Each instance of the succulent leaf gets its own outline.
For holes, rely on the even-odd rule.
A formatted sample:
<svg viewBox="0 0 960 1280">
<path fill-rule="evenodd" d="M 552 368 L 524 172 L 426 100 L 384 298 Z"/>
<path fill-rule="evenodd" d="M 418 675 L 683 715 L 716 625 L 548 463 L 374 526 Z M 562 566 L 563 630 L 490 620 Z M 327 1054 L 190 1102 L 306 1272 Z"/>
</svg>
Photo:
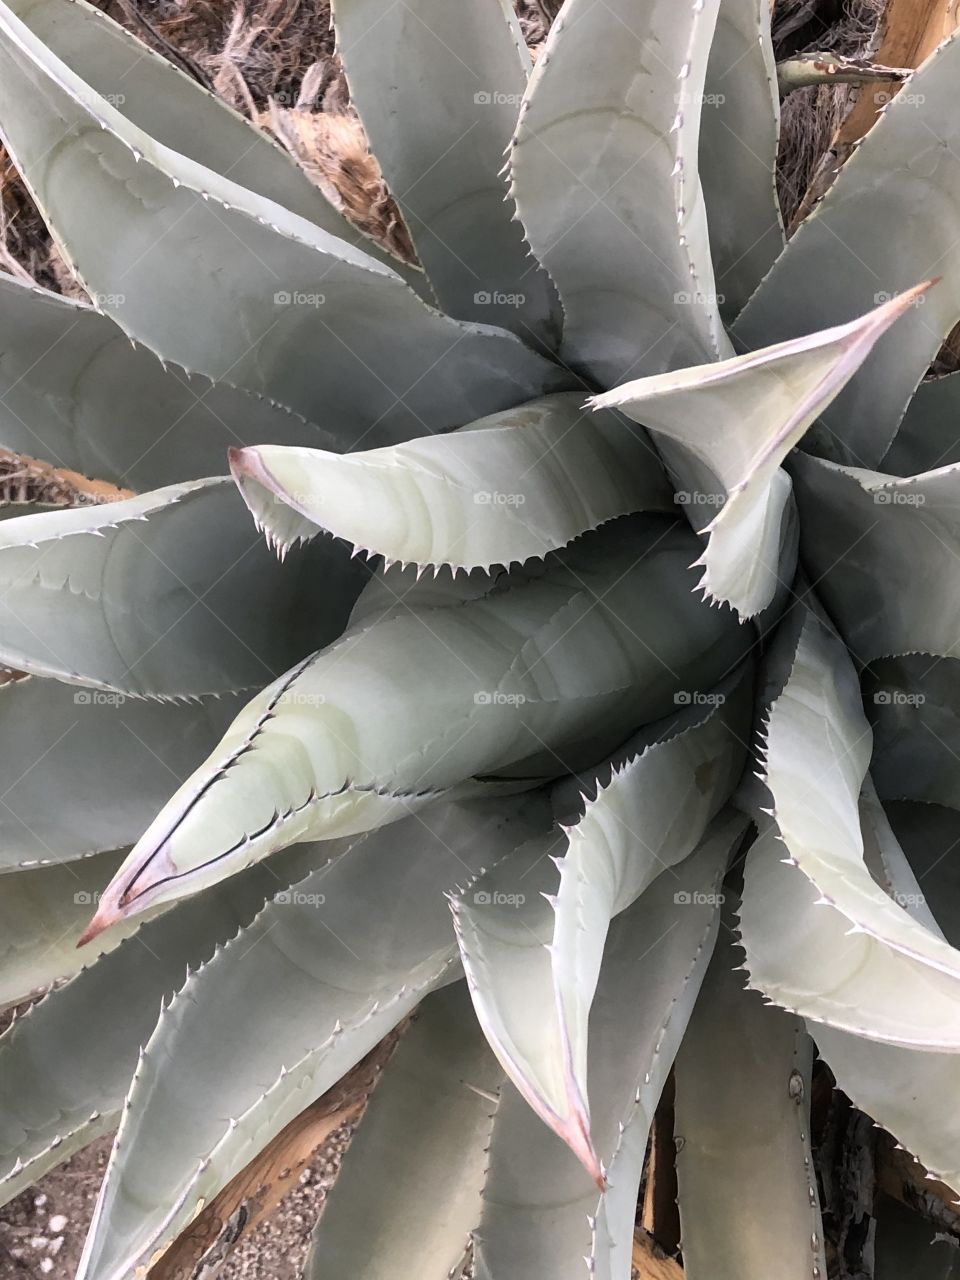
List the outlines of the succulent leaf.
<svg viewBox="0 0 960 1280">
<path fill-rule="evenodd" d="M 960 666 L 955 659 L 936 660 L 922 653 L 874 660 L 864 677 L 864 700 L 875 740 L 870 772 L 882 800 L 903 799 L 954 806 L 960 794 L 960 688 L 957 677 Z"/>
<path fill-rule="evenodd" d="M 0 909 L 0 1010 L 42 993 L 46 986 L 73 975 L 94 957 L 77 951 L 77 943 L 101 888 L 117 870 L 123 854 L 105 853 L 73 865 L 53 865 L 5 877 Z M 94 954 L 111 950 L 137 926 L 122 924 L 101 934 L 94 945 Z"/>
<path fill-rule="evenodd" d="M 549 397 L 474 423 L 458 432 L 415 440 L 403 445 L 343 455 L 320 450 L 271 446 L 231 451 L 231 470 L 255 519 L 282 552 L 295 537 L 310 538 L 320 528 L 393 561 L 471 570 L 541 557 L 616 516 L 639 511 L 673 512 L 672 492 L 649 440 L 615 413 L 602 413 L 591 419 L 577 392 Z"/>
<path fill-rule="evenodd" d="M 251 921 L 269 897 L 333 855 L 335 847 L 303 845 L 267 865 L 253 868 L 208 894 L 143 925 L 137 933 L 81 971 L 64 986 L 48 994 L 0 1036 L 0 1201 L 4 1203 L 101 1134 L 115 1126 L 141 1048 L 155 1024 L 159 1005 L 183 984 L 186 971 L 212 957 L 215 949 Z M 71 895 L 76 891 L 60 877 L 61 887 Z"/>
<path fill-rule="evenodd" d="M 279 1130 L 345 1073 L 433 988 L 456 977 L 456 945 L 443 893 L 501 856 L 545 821 L 545 805 L 535 797 L 443 806 L 355 842 L 345 853 L 268 904 L 255 920 L 192 976 L 162 1013 L 138 1067 L 80 1267 L 78 1280 L 123 1280 L 190 1221 L 198 1201 L 208 1201 Z"/>
<path fill-rule="evenodd" d="M 750 646 L 750 633 L 686 592 L 691 534 L 656 517 L 638 517 L 607 527 L 556 560 L 541 576 L 506 582 L 460 607 L 405 611 L 348 628 L 340 640 L 294 668 L 245 707 L 209 759 L 182 785 L 141 839 L 103 897 L 90 934 L 119 917 L 195 891 L 294 841 L 352 834 L 391 822 L 474 779 L 540 778 L 589 764 L 625 740 L 635 726 L 665 715 L 678 691 L 707 690 L 736 665 Z M 425 699 L 420 680 L 425 669 L 431 671 L 431 696 Z"/>
<path fill-rule="evenodd" d="M 707 68 L 700 128 L 699 170 L 708 217 L 710 250 L 713 258 L 720 315 L 727 321 L 735 318 L 783 248 L 784 236 L 776 187 L 776 166 L 779 130 L 779 98 L 771 32 L 770 0 L 721 0 Z"/>
<path fill-rule="evenodd" d="M 0 522 L 0 660 L 13 668 L 135 697 L 185 698 L 261 687 L 305 653 L 313 640 L 332 640 L 342 630 L 364 577 L 344 549 L 328 541 L 307 550 L 306 558 L 281 570 L 254 531 L 232 483 L 226 478 L 188 482 L 119 502 L 34 515 Z"/>
<path fill-rule="evenodd" d="M 425 305 L 391 268 L 297 215 L 163 145 L 131 122 L 42 45 L 5 5 L 0 8 L 0 118 L 4 140 L 81 282 L 122 329 L 163 358 L 272 398 L 335 432 L 358 434 L 374 425 L 407 436 L 449 427 L 548 392 L 575 386 L 569 375 L 504 330 L 456 322 Z M 105 237 L 93 210 L 108 208 L 123 237 Z"/>
<path fill-rule="evenodd" d="M 385 263 L 415 284 L 422 273 L 406 266 L 351 224 L 307 177 L 289 155 L 262 130 L 254 127 L 223 101 L 85 0 L 11 0 L 8 7 L 56 57 L 68 65 L 93 91 L 115 106 L 121 114 L 164 146 L 286 208 Z"/>
<path fill-rule="evenodd" d="M 701 585 L 708 596 L 730 603 L 744 617 L 753 617 L 773 601 L 779 579 L 782 524 L 792 485 L 779 465 L 865 360 L 884 332 L 930 287 L 920 285 L 850 323 L 715 364 L 639 379 L 593 399 L 594 406 L 618 409 L 650 429 L 680 489 L 678 496 L 695 528 L 710 537 L 702 561 L 705 570 Z"/>
<path fill-rule="evenodd" d="M 635 374 L 652 373 L 731 354 L 719 317 L 705 212 L 697 169 L 701 107 L 708 56 L 720 0 L 680 5 L 664 0 L 567 0 L 551 29 L 527 88 L 510 155 L 512 191 L 530 245 L 558 288 L 564 312 L 563 359 L 603 385 L 613 385 Z"/>
<path fill-rule="evenodd" d="M 953 155 L 960 149 L 960 120 L 954 103 L 960 56 L 960 41 L 955 37 L 944 42 L 885 107 L 816 209 L 799 228 L 736 322 L 735 336 L 749 347 L 792 338 L 827 324 L 841 323 L 912 286 L 935 270 L 943 272 L 944 285 L 922 298 L 895 331 L 882 339 L 846 388 L 825 411 L 815 437 L 817 449 L 833 460 L 859 467 L 876 467 L 890 446 L 911 396 L 957 317 L 956 299 L 960 290 L 960 257 L 954 252 L 960 228 L 960 172 Z M 903 250 L 891 255 L 892 242 Z"/>
<path fill-rule="evenodd" d="M 799 870 L 783 861 L 783 847 L 772 830 L 756 842 L 748 856 L 740 921 L 741 935 L 752 985 L 780 1006 L 821 1023 L 869 1039 L 921 1050 L 957 1051 L 956 981 L 941 980 L 919 965 L 907 965 L 885 940 L 862 931 L 851 931 L 849 919 L 833 906 L 818 899 L 818 891 Z M 910 892 L 899 891 L 896 902 L 902 906 Z M 912 892 L 921 897 L 914 881 Z"/>
<path fill-rule="evenodd" d="M 428 997 L 405 1035 L 371 1101 L 323 1211 L 305 1271 L 305 1280 L 395 1280 L 397 1276 L 434 1280 L 446 1280 L 463 1256 L 465 1245 L 478 1218 L 487 1160 L 487 1148 L 504 1076 L 475 1019 L 465 984 L 459 981 Z"/>
<path fill-rule="evenodd" d="M 804 561 L 817 582 L 817 591 L 853 655 L 863 663 L 882 657 L 919 652 L 941 657 L 960 657 L 960 591 L 955 588 L 960 560 L 960 463 L 903 479 L 856 468 L 847 468 L 798 452 L 790 462 L 801 519 L 801 548 Z"/>
<path fill-rule="evenodd" d="M 879 466 L 889 475 L 906 477 L 960 462 L 960 371 L 946 376 L 928 379 L 921 382 L 911 400 L 891 446 Z"/>
<path fill-rule="evenodd" d="M 333 7 L 339 51 L 354 102 L 387 181 L 396 198 L 441 308 L 454 317 L 510 328 L 527 340 L 554 348 L 559 338 L 559 307 L 554 288 L 542 268 L 532 259 L 506 198 L 507 188 L 500 171 L 529 75 L 530 59 L 510 0 L 412 0 L 384 7 L 379 0 L 335 0 Z"/>
<path fill-rule="evenodd" d="M 782 888 L 753 931 L 744 931 L 754 949 L 765 946 L 764 966 L 778 965 L 777 985 L 790 981 L 798 995 L 782 1002 L 802 1013 L 873 1038 L 931 1049 L 960 1049 L 960 954 L 915 919 L 874 881 L 865 862 L 858 803 L 869 760 L 871 733 L 861 707 L 854 669 L 840 642 L 812 617 L 804 625 L 790 678 L 770 713 L 766 746 L 766 781 L 773 798 L 773 814 L 795 874 Z M 815 933 L 822 929 L 852 934 L 844 948 L 838 940 L 828 950 L 816 944 Z M 751 967 L 755 980 L 772 994 L 775 986 Z"/>
<path fill-rule="evenodd" d="M 684 1273 L 691 1280 L 768 1280 L 773 1256 L 781 1280 L 806 1280 L 827 1273 L 810 1138 L 812 1044 L 801 1019 L 765 1006 L 757 993 L 744 990 L 732 930 L 723 928 L 675 1065 L 676 1096 L 674 1125 Z M 736 1061 L 736 1070 L 717 1070 L 717 1063 Z"/>
<path fill-rule="evenodd" d="M 475 1238 L 476 1280 L 502 1280 L 518 1272 L 561 1280 L 580 1280 L 584 1254 L 593 1254 L 597 1277 L 610 1277 L 613 1261 L 608 1231 L 621 1233 L 626 1215 L 630 1222 L 616 1252 L 621 1276 L 632 1236 L 640 1172 L 632 1157 L 639 1149 L 641 1164 L 651 1120 L 704 975 L 719 925 L 718 889 L 732 846 L 742 834 L 743 821 L 729 815 L 716 821 L 698 851 L 675 868 L 675 874 L 662 876 L 611 925 L 593 1007 L 590 1064 L 593 1122 L 598 1154 L 609 1172 L 610 1185 L 600 1198 L 595 1181 L 555 1133 L 543 1125 L 513 1085 L 506 1085 L 494 1122 L 481 1219 Z M 603 1242 L 598 1253 L 590 1223 L 595 1216 Z"/>
<path fill-rule="evenodd" d="M 132 345 L 115 322 L 85 304 L 0 275 L 0 380 L 4 389 L 0 410 L 0 447 L 140 491 L 223 472 L 227 447 L 252 441 L 348 448 L 358 432 L 336 436 L 264 399 L 223 383 L 212 385 L 175 367 L 165 368 L 148 349 Z M 66 5 L 80 4 L 81 0 L 61 0 Z"/>
<path fill-rule="evenodd" d="M 960 1055 L 953 1053 L 923 1052 L 871 1041 L 809 1020 L 809 1030 L 844 1092 L 920 1160 L 932 1177 L 940 1179 L 960 1195 L 960 1122 L 950 1102 L 960 1087 Z M 950 860 L 944 856 L 957 846 L 957 812 L 930 805 L 909 805 L 909 815 L 900 807 L 897 834 L 906 844 L 908 824 L 917 823 L 913 833 L 923 851 L 925 861 L 947 868 Z M 919 919 L 925 896 L 918 890 L 904 899 L 905 910 Z M 950 942 L 960 943 L 956 914 Z M 924 889 L 929 880 L 924 874 Z"/>
<path fill-rule="evenodd" d="M 625 761 L 567 834 L 535 840 L 481 878 L 468 896 L 453 904 L 463 963 L 481 1024 L 510 1078 L 541 1118 L 561 1136 L 596 1179 L 601 1179 L 599 1156 L 592 1136 L 588 1091 L 588 1023 L 611 920 L 644 893 L 656 878 L 688 856 L 735 786 L 744 763 L 749 681 L 743 674 L 712 696 L 710 711 L 693 726 L 666 740 L 627 748 Z M 530 1018 L 531 1007 L 541 1010 L 536 1021 Z"/>
<path fill-rule="evenodd" d="M 98 853 L 108 853 L 133 843 L 169 792 L 171 784 L 198 765 L 226 728 L 240 703 L 235 695 L 183 704 L 162 703 L 78 689 L 57 681 L 28 677 L 0 686 L 0 873 L 67 862 Z"/>
</svg>

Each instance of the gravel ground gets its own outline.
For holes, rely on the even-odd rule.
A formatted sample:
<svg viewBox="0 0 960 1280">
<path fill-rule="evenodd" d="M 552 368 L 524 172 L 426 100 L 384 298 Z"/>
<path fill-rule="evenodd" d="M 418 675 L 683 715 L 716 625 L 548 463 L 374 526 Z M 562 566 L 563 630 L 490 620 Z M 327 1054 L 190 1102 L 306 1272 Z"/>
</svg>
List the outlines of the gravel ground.
<svg viewBox="0 0 960 1280">
<path fill-rule="evenodd" d="M 73 1280 L 113 1138 L 105 1137 L 90 1146 L 0 1210 L 0 1280 Z M 312 1229 L 337 1171 L 346 1135 L 340 1130 L 315 1155 L 295 1186 L 263 1223 L 240 1240 L 216 1275 L 216 1280 L 300 1280 Z"/>
</svg>

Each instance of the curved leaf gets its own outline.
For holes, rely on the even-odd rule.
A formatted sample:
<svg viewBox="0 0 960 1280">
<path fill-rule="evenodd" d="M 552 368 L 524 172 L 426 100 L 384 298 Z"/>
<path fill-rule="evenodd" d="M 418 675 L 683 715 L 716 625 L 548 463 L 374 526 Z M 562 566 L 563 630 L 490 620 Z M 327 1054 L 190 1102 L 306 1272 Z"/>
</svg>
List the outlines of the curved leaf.
<svg viewBox="0 0 960 1280">
<path fill-rule="evenodd" d="M 187 704 L 157 703 L 73 687 L 57 681 L 29 677 L 0 686 L 0 872 L 79 859 L 95 853 L 106 853 L 132 844 L 173 786 L 202 761 L 236 713 L 239 701 L 234 695 Z"/>
<path fill-rule="evenodd" d="M 596 1183 L 557 1135 L 543 1124 L 512 1085 L 507 1085 L 494 1120 L 481 1220 L 475 1236 L 476 1280 L 510 1280 L 518 1274 L 561 1280 L 581 1280 L 584 1254 L 592 1253 L 598 1278 L 626 1275 L 641 1171 L 631 1158 L 638 1149 L 641 1166 L 650 1124 L 713 949 L 719 920 L 718 891 L 731 846 L 743 830 L 742 821 L 731 818 L 718 821 L 697 852 L 676 868 L 676 876 L 662 877 L 611 925 L 593 1009 L 590 1066 L 593 1122 L 599 1156 L 608 1167 L 611 1184 L 599 1201 Z M 602 1243 L 593 1239 L 591 1221 L 596 1215 Z M 541 1016 L 539 1002 L 530 1002 L 530 1017 Z"/>
<path fill-rule="evenodd" d="M 665 0 L 568 0 L 551 29 L 526 91 L 510 156 L 513 195 L 532 250 L 558 287 L 564 312 L 563 358 L 607 387 L 635 374 L 677 367 L 731 353 L 718 313 L 704 206 L 697 169 L 701 106 L 708 56 L 719 0 L 681 6 Z"/>
<path fill-rule="evenodd" d="M 672 493 L 655 452 L 642 434 L 611 412 L 590 419 L 577 392 L 549 397 L 482 420 L 456 432 L 346 456 L 320 450 L 261 447 L 231 451 L 231 471 L 255 519 L 283 553 L 295 538 L 310 538 L 321 527 L 359 548 L 396 561 L 469 570 L 541 557 L 616 516 L 643 510 L 673 511 Z"/>
<path fill-rule="evenodd" d="M 357 842 L 343 855 L 271 902 L 253 923 L 194 974 L 163 1012 L 137 1069 L 77 1280 L 124 1280 L 189 1222 L 199 1201 L 209 1200 L 289 1121 L 345 1073 L 431 989 L 455 977 L 456 946 L 443 893 L 507 851 L 545 821 L 544 802 L 533 796 L 516 800 L 443 806 Z"/>
<path fill-rule="evenodd" d="M 373 424 L 399 438 L 454 426 L 529 398 L 573 385 L 569 376 L 504 330 L 455 322 L 426 306 L 392 269 L 279 205 L 168 148 L 134 125 L 49 51 L 4 5 L 0 10 L 0 121 L 5 142 L 75 271 L 105 312 L 162 358 L 265 395 L 357 442 Z M 104 237 L 100 212 L 107 207 L 118 234 Z"/>
<path fill-rule="evenodd" d="M 507 191 L 501 172 L 529 72 L 530 59 L 510 0 L 410 0 L 386 7 L 378 0 L 335 0 L 333 7 L 339 51 L 355 105 L 385 177 L 404 216 L 417 252 L 442 308 L 457 318 L 497 324 L 552 347 L 559 339 L 559 310 L 555 293 L 545 273 L 532 260 L 506 199 Z"/>
<path fill-rule="evenodd" d="M 816 582 L 817 591 L 851 651 L 863 663 L 884 656 L 918 652 L 945 657 L 960 656 L 960 591 L 955 586 L 960 568 L 960 464 L 904 479 L 837 465 L 798 453 L 790 463 L 801 517 L 801 548 L 804 561 Z"/>
<path fill-rule="evenodd" d="M 918 964 L 910 965 L 882 938 L 860 929 L 851 932 L 849 917 L 818 897 L 817 888 L 796 868 L 782 861 L 783 848 L 772 831 L 757 841 L 747 858 L 740 929 L 752 986 L 784 1008 L 864 1038 L 924 1050 L 957 1051 L 957 982 Z M 910 894 L 901 892 L 896 901 L 902 910 Z"/>
<path fill-rule="evenodd" d="M 882 799 L 903 799 L 953 805 L 960 799 L 960 687 L 957 680 L 959 663 L 954 659 L 936 659 L 920 653 L 874 661 L 864 677 L 864 699 L 874 736 L 874 749 L 870 772 Z"/>
<path fill-rule="evenodd" d="M 226 478 L 190 482 L 115 503 L 38 514 L 0 522 L 0 661 L 14 668 L 129 695 L 174 698 L 219 694 L 263 686 L 315 644 L 340 634 L 363 577 L 344 549 L 326 541 L 308 550 L 305 557 L 281 570 L 254 531 L 232 483 Z"/>
<path fill-rule="evenodd" d="M 114 1127 L 141 1048 L 155 1024 L 159 1005 L 183 984 L 186 971 L 212 957 L 214 949 L 251 921 L 267 899 L 336 852 L 333 846 L 304 845 L 263 866 L 255 867 L 209 893 L 148 923 L 33 1007 L 0 1037 L 0 1202 L 6 1202 L 99 1135 Z M 29 876 L 42 877 L 53 872 L 32 872 Z"/>
<path fill-rule="evenodd" d="M 78 863 L 44 867 L 6 877 L 0 897 L 0 1010 L 41 993 L 48 985 L 74 974 L 92 957 L 77 951 L 77 942 L 101 888 L 109 881 L 123 859 L 120 853 L 107 853 Z M 136 927 L 123 924 L 102 934 L 93 948 L 98 953 L 110 950 Z"/>
<path fill-rule="evenodd" d="M 708 824 L 732 792 L 743 766 L 749 709 L 748 681 L 742 678 L 727 690 L 714 694 L 710 715 L 684 732 L 632 754 L 566 835 L 536 840 L 480 879 L 469 897 L 453 904 L 463 962 L 481 1024 L 510 1078 L 543 1121 L 557 1132 L 597 1180 L 602 1177 L 588 1106 L 588 1023 L 611 919 L 633 903 L 663 871 L 674 867 L 696 847 Z M 539 1009 L 537 1020 L 530 1019 L 530 1007 Z"/>
<path fill-rule="evenodd" d="M 736 337 L 749 347 L 799 336 L 825 324 L 842 322 L 939 271 L 945 277 L 941 287 L 922 297 L 894 333 L 882 339 L 847 387 L 825 411 L 815 437 L 818 452 L 854 466 L 876 467 L 890 445 L 910 398 L 957 316 L 956 298 L 960 292 L 960 256 L 955 251 L 960 228 L 960 171 L 953 156 L 960 147 L 960 120 L 954 106 L 960 55 L 960 42 L 955 37 L 944 42 L 883 109 L 882 117 L 867 133 L 819 205 L 797 231 L 736 322 Z M 893 242 L 901 247 L 895 255 L 889 251 Z"/>
<path fill-rule="evenodd" d="M 662 715 L 672 706 L 676 691 L 709 688 L 741 659 L 752 640 L 745 628 L 701 604 L 687 592 L 691 534 L 657 518 L 638 518 L 608 526 L 554 561 L 541 575 L 509 579 L 461 607 L 404 611 L 349 628 L 338 642 L 297 666 L 246 706 L 209 759 L 175 794 L 132 852 L 103 898 L 90 935 L 114 918 L 190 893 L 296 840 L 351 834 L 390 822 L 472 779 L 536 779 L 585 766 L 624 741 L 634 727 Z"/>
<path fill-rule="evenodd" d="M 637 380 L 594 399 L 594 406 L 616 408 L 650 428 L 681 491 L 676 495 L 695 528 L 710 537 L 701 562 L 705 571 L 700 585 L 707 596 L 728 602 L 745 618 L 757 614 L 772 601 L 778 584 L 783 517 L 792 485 L 779 465 L 862 363 L 880 337 L 930 286 L 921 285 L 852 322 L 722 362 Z"/>
<path fill-rule="evenodd" d="M 167 368 L 146 348 L 133 345 L 113 321 L 85 304 L 0 275 L 0 447 L 140 491 L 224 472 L 227 447 L 253 441 L 346 448 L 357 438 L 356 423 L 337 436 L 259 396 L 222 383 L 214 385 L 175 366 Z M 366 437 L 367 444 L 391 442 L 376 429 Z"/>
<path fill-rule="evenodd" d="M 777 74 L 770 32 L 771 12 L 769 0 L 721 0 L 707 68 L 700 128 L 699 167 L 708 220 L 710 247 L 714 264 L 721 316 L 728 320 L 735 318 L 783 248 L 784 237 L 776 186 L 776 167 L 780 116 Z"/>
<path fill-rule="evenodd" d="M 794 1006 L 821 1019 L 820 1009 L 831 1008 L 831 1019 L 865 1036 L 933 1049 L 960 1050 L 960 954 L 909 915 L 903 904 L 891 900 L 873 879 L 865 863 L 858 802 L 869 759 L 871 734 L 861 707 L 854 669 L 840 642 L 812 617 L 804 626 L 790 678 L 770 713 L 766 747 L 766 780 L 773 798 L 773 815 L 790 858 L 826 903 L 811 915 L 813 893 L 797 902 L 790 913 L 793 929 L 852 927 L 852 940 L 842 954 L 826 956 L 803 940 L 792 950 L 793 981 L 814 1003 Z M 769 963 L 783 964 L 788 951 L 789 923 L 770 929 L 761 923 L 754 947 L 766 939 Z M 801 957 L 815 973 L 808 983 L 801 982 Z M 848 999 L 843 979 L 863 981 Z M 796 894 L 805 892 L 802 878 L 795 876 Z"/>
<path fill-rule="evenodd" d="M 80 0 L 11 0 L 9 8 L 57 58 L 66 63 L 91 89 L 164 146 L 277 203 L 407 275 L 412 282 L 419 273 L 407 267 L 345 219 L 281 147 L 232 108 L 96 8 Z"/>
<path fill-rule="evenodd" d="M 810 1138 L 812 1044 L 800 1019 L 764 1006 L 758 995 L 744 989 L 731 932 L 723 930 L 675 1064 L 676 1093 L 674 1126 L 684 1273 L 691 1280 L 767 1280 L 774 1257 L 778 1280 L 806 1280 L 827 1273 Z M 736 1061 L 736 1070 L 724 1065 Z"/>
<path fill-rule="evenodd" d="M 462 1256 L 479 1211 L 490 1134 L 504 1075 L 476 1023 L 466 986 L 460 981 L 427 998 L 375 1091 L 321 1215 L 304 1274 L 304 1280 L 395 1280 L 397 1276 L 434 1280 L 447 1280 Z"/>
<path fill-rule="evenodd" d="M 953 946 L 960 944 L 960 897 L 956 851 L 960 837 L 960 812 L 955 808 L 939 804 L 904 801 L 892 801 L 883 806 L 913 881 L 905 901 L 916 918 L 929 921 L 932 915 L 931 904 L 936 907 L 936 926 Z"/>
<path fill-rule="evenodd" d="M 898 476 L 908 476 L 960 462 L 960 372 L 924 381 L 919 384 L 893 441 L 879 466 L 882 471 Z"/>
<path fill-rule="evenodd" d="M 931 1176 L 942 1180 L 960 1195 L 960 1120 L 952 1103 L 960 1086 L 960 1055 L 953 1053 L 921 1052 L 868 1040 L 810 1021 L 808 1025 L 823 1058 L 828 1062 L 840 1088 L 845 1091 L 857 1107 L 865 1111 L 922 1162 Z M 920 905 L 916 895 L 905 900 L 905 909 L 912 914 L 918 914 Z"/>
</svg>

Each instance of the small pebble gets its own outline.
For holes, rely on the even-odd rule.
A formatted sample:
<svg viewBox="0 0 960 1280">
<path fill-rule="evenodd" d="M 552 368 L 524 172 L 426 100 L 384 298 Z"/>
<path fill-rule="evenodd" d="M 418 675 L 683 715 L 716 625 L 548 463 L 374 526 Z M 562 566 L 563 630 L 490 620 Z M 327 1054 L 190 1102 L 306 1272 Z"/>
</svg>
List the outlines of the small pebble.
<svg viewBox="0 0 960 1280">
<path fill-rule="evenodd" d="M 35 1249 L 46 1249 L 49 1244 L 49 1239 L 45 1236 L 35 1236 L 30 1239 L 30 1246 Z"/>
<path fill-rule="evenodd" d="M 67 1225 L 68 1221 L 66 1216 L 62 1214 L 55 1214 L 49 1218 L 48 1225 L 49 1230 L 55 1233 L 62 1232 Z"/>
<path fill-rule="evenodd" d="M 34 1199 L 34 1208 L 41 1209 L 46 1205 L 48 1198 L 46 1194 L 39 1194 Z"/>
<path fill-rule="evenodd" d="M 47 1257 L 40 1260 L 40 1271 L 46 1274 L 50 1273 L 54 1267 L 54 1263 L 52 1259 Z"/>
</svg>

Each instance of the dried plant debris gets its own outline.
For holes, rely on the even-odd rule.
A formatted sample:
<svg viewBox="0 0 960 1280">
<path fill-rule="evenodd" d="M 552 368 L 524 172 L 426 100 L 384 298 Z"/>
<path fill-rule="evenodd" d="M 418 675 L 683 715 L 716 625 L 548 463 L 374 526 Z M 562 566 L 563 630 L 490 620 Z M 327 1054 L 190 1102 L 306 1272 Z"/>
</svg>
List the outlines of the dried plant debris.
<svg viewBox="0 0 960 1280">
<path fill-rule="evenodd" d="M 785 226 L 792 226 L 811 180 L 856 96 L 846 84 L 804 87 L 786 96 L 781 106 L 781 130 L 778 169 L 778 189 Z M 873 52 L 886 0 L 779 0 L 774 10 L 772 33 L 777 61 L 812 51 L 823 51 L 851 59 L 865 57 Z"/>
</svg>

